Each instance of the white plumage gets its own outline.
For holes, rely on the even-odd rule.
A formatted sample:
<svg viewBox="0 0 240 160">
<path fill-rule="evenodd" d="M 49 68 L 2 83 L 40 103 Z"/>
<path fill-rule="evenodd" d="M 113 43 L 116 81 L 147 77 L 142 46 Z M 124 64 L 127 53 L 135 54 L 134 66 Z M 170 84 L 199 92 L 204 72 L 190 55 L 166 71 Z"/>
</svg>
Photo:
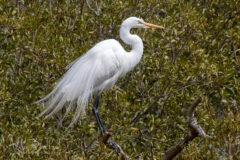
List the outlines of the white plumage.
<svg viewBox="0 0 240 160">
<path fill-rule="evenodd" d="M 86 107 L 88 106 L 89 101 L 95 93 L 100 93 L 113 87 L 117 80 L 135 67 L 140 60 L 142 56 L 143 50 L 143 44 L 141 39 L 137 35 L 133 35 L 129 32 L 131 28 L 144 28 L 151 27 L 160 28 L 160 26 L 153 25 L 145 22 L 141 19 L 134 17 L 130 17 L 123 22 L 120 29 L 120 37 L 124 42 L 132 47 L 132 49 L 130 52 L 126 52 L 119 42 L 113 39 L 105 40 L 98 43 L 95 46 L 82 56 L 67 66 L 68 71 L 64 74 L 55 87 L 52 92 L 38 102 L 43 102 L 46 107 L 44 111 L 39 115 L 48 114 L 46 118 L 50 117 L 59 111 L 64 107 L 66 107 L 66 114 L 71 110 L 75 110 L 75 115 L 73 119 L 72 124 L 77 121 L 80 116 L 85 114 Z"/>
</svg>

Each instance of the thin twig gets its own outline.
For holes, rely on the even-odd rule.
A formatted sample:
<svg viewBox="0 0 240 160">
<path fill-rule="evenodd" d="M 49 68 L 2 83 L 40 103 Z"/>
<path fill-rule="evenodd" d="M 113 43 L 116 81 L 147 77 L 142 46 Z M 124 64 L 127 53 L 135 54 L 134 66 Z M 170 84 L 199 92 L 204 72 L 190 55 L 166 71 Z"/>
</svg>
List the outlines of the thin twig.
<svg viewBox="0 0 240 160">
<path fill-rule="evenodd" d="M 52 5 L 51 0 L 49 0 L 49 12 L 51 19 L 52 17 Z"/>
<path fill-rule="evenodd" d="M 73 30 L 76 22 L 78 18 L 79 14 L 78 11 L 79 13 L 79 7 L 78 0 L 75 0 L 74 5 L 76 6 L 75 9 L 75 17 L 71 26 L 69 22 L 68 30 L 69 28 L 69 30 Z"/>
<path fill-rule="evenodd" d="M 96 16 L 100 16 L 100 12 L 97 5 L 97 1 L 95 4 L 97 9 L 93 9 L 90 5 L 88 0 L 86 0 L 86 3 L 88 7 Z"/>
<path fill-rule="evenodd" d="M 90 143 L 91 144 L 87 146 L 85 150 L 85 151 L 87 155 L 89 151 L 96 147 L 96 146 L 98 142 L 98 138 L 96 138 Z"/>
<path fill-rule="evenodd" d="M 157 106 L 157 102 L 163 97 L 163 95 L 160 95 L 156 97 L 154 101 L 154 102 L 141 112 L 136 114 L 132 120 L 131 124 L 134 125 L 143 115 L 147 114 Z M 185 86 L 182 87 L 174 91 L 170 92 L 169 92 L 164 96 L 163 100 L 164 103 L 162 104 L 166 104 L 165 103 L 173 94 L 185 89 L 195 85 L 197 84 L 193 83 L 192 84 Z"/>
</svg>

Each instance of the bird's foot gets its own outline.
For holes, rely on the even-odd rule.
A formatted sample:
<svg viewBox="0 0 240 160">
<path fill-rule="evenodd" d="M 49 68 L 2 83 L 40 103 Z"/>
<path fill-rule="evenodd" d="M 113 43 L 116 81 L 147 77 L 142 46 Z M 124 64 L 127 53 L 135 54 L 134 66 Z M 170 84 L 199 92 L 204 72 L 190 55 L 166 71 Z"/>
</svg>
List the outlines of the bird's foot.
<svg viewBox="0 0 240 160">
<path fill-rule="evenodd" d="M 108 131 L 107 129 L 102 137 L 102 141 L 103 143 L 108 145 L 109 146 L 113 149 L 116 149 L 121 152 L 122 150 L 122 148 L 117 143 L 112 140 L 111 140 L 110 136 L 112 135 L 112 131 L 110 128 Z"/>
<path fill-rule="evenodd" d="M 116 149 L 120 151 L 122 151 L 122 149 L 120 145 L 119 145 L 111 139 L 109 138 L 107 142 L 107 143 L 111 148 Z"/>
<path fill-rule="evenodd" d="M 112 140 L 111 140 L 110 136 L 112 135 L 112 131 L 110 128 L 108 131 L 107 129 L 102 137 L 102 142 L 108 145 L 113 149 L 117 149 L 117 150 L 121 151 L 122 149 L 117 143 Z"/>
<path fill-rule="evenodd" d="M 129 159 L 128 155 L 124 153 L 124 152 L 120 145 L 119 145 L 111 139 L 110 138 L 107 140 L 107 144 L 113 149 L 119 150 L 117 151 L 122 155 L 123 159 Z"/>
</svg>

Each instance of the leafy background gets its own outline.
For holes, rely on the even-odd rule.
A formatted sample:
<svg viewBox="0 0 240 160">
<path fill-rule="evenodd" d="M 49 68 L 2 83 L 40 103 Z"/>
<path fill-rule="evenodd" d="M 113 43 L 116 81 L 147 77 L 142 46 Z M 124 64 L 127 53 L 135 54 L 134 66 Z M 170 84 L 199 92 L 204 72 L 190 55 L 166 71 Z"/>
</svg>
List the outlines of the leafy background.
<svg viewBox="0 0 240 160">
<path fill-rule="evenodd" d="M 196 116 L 200 125 L 213 139 L 196 138 L 178 155 L 177 159 L 238 159 L 240 155 L 240 116 L 239 112 L 240 66 L 240 2 L 236 0 L 211 0 L 193 1 L 185 0 L 181 1 L 173 0 L 143 0 L 117 1 L 105 0 L 100 1 L 62 0 L 57 1 L 49 0 L 0 0 L 0 119 L 0 159 L 122 159 L 117 153 L 103 145 L 99 144 L 86 154 L 85 149 L 100 134 L 95 122 L 90 107 L 86 115 L 72 128 L 67 127 L 72 114 L 65 120 L 61 128 L 56 127 L 58 117 L 47 120 L 35 117 L 44 109 L 40 106 L 32 103 L 50 92 L 58 78 L 66 72 L 65 66 L 84 53 L 96 43 L 104 39 L 113 38 L 119 40 L 119 28 L 122 21 L 129 16 L 142 17 L 145 21 L 165 26 L 166 30 L 144 29 L 132 30 L 143 39 L 145 49 L 142 60 L 138 66 L 123 79 L 119 80 L 116 86 L 111 90 L 103 94 L 100 110 L 100 114 L 106 128 L 111 128 L 114 132 L 112 138 L 123 147 L 124 151 L 133 159 L 161 159 L 167 149 L 180 141 L 189 130 L 186 121 L 186 109 L 196 97 L 201 97 L 202 101 L 196 111 Z M 137 121 L 132 122 L 136 115 L 141 115 Z M 148 108 L 148 112 L 140 114 Z M 123 44 L 126 49 L 131 49 Z"/>
</svg>

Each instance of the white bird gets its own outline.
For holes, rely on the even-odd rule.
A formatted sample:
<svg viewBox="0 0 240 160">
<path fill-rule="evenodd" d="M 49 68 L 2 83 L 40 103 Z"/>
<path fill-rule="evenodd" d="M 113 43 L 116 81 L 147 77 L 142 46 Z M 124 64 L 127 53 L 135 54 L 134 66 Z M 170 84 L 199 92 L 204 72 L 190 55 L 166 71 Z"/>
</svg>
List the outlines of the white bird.
<svg viewBox="0 0 240 160">
<path fill-rule="evenodd" d="M 151 27 L 156 28 L 163 29 L 163 27 L 148 23 L 145 22 L 141 19 L 134 17 L 130 17 L 123 21 L 121 25 L 120 32 L 120 36 L 121 40 L 132 48 L 130 52 L 125 51 L 124 49 L 118 41 L 114 39 L 110 39 L 102 41 L 98 43 L 86 53 L 67 66 L 68 71 L 64 74 L 55 87 L 52 92 L 38 102 L 43 102 L 46 107 L 44 111 L 39 115 L 48 114 L 46 118 L 50 117 L 65 107 L 66 107 L 66 111 L 65 115 L 71 110 L 75 110 L 75 115 L 73 119 L 71 124 L 77 121 L 80 116 L 85 114 L 86 107 L 87 107 L 89 102 L 92 98 L 95 93 L 96 95 L 96 99 L 94 103 L 92 108 L 94 115 L 96 119 L 102 135 L 104 134 L 104 131 L 102 123 L 99 118 L 97 109 L 100 98 L 100 94 L 104 91 L 109 89 L 113 87 L 117 80 L 122 77 L 128 72 L 132 70 L 139 62 L 142 56 L 143 52 L 143 43 L 141 39 L 136 35 L 130 33 L 131 28 L 147 28 Z"/>
</svg>

